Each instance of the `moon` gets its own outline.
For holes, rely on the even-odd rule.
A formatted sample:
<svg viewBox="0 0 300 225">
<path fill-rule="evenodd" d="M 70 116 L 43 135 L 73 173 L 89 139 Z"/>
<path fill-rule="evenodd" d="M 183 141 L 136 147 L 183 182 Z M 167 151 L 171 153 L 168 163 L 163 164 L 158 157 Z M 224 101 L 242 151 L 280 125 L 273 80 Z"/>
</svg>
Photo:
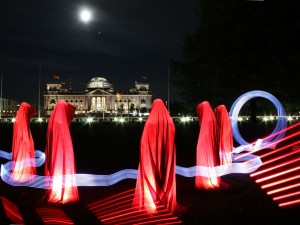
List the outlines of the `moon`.
<svg viewBox="0 0 300 225">
<path fill-rule="evenodd" d="M 91 15 L 92 17 L 91 11 L 86 9 L 83 9 L 80 13 L 80 17 L 81 21 L 85 22 L 86 23 L 90 21 L 91 19 Z"/>
</svg>

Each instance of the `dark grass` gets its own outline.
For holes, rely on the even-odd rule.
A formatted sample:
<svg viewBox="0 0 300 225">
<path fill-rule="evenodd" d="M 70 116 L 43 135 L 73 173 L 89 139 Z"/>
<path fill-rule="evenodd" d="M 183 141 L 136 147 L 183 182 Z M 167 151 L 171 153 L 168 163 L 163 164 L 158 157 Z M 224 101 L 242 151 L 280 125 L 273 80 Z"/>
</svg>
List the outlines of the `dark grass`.
<svg viewBox="0 0 300 225">
<path fill-rule="evenodd" d="M 219 224 L 242 225 L 288 225 L 299 224 L 299 220 L 292 217 L 298 216 L 299 206 L 280 208 L 266 195 L 248 174 L 230 174 L 222 177 L 222 189 L 210 191 L 194 189 L 194 178 L 187 178 L 177 175 L 177 201 L 185 209 L 180 217 L 184 224 L 195 224 L 212 225 Z M 139 158 L 139 145 L 144 123 L 126 123 L 100 122 L 89 124 L 74 122 L 70 127 L 74 148 L 77 169 L 77 173 L 108 174 L 127 168 L 137 169 Z M 129 179 L 108 187 L 79 187 L 80 203 L 61 205 L 49 204 L 43 201 L 44 190 L 27 187 L 12 187 L 0 180 L 0 196 L 4 197 L 14 203 L 19 209 L 26 224 L 43 224 L 36 212 L 36 208 L 47 207 L 55 207 L 62 210 L 77 224 L 102 224 L 88 209 L 87 205 L 130 189 L 135 188 L 135 180 Z M 176 141 L 177 165 L 188 167 L 195 165 L 196 146 L 199 130 L 199 126 L 197 122 L 187 124 L 176 122 Z M 249 142 L 266 135 L 274 128 L 274 124 L 266 124 L 257 122 L 255 125 L 248 123 L 241 124 L 241 133 Z M 31 123 L 31 129 L 36 149 L 45 150 L 47 123 Z M 0 150 L 11 151 L 12 135 L 12 123 L 0 123 Z M 6 218 L 2 205 L 0 206 L 0 224 L 8 224 L 12 223 Z M 38 169 L 38 174 L 43 175 L 43 166 Z M 7 161 L 0 158 L 1 164 Z"/>
</svg>

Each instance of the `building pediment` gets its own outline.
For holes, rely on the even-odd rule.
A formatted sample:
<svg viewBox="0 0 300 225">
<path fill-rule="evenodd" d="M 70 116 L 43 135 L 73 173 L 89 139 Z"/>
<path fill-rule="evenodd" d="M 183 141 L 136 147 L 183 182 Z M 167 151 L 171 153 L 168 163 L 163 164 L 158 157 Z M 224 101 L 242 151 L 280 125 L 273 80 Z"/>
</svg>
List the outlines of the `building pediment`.
<svg viewBox="0 0 300 225">
<path fill-rule="evenodd" d="M 109 96 L 113 95 L 113 94 L 104 90 L 100 89 L 95 89 L 97 90 L 93 90 L 86 93 L 85 95 L 111 95 Z"/>
</svg>

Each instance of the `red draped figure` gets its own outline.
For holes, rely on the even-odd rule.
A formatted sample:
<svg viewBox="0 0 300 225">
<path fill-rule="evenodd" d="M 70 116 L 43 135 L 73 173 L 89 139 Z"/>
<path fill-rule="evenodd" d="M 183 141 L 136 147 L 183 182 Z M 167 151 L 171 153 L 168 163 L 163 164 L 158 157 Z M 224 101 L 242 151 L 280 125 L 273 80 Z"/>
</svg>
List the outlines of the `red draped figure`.
<svg viewBox="0 0 300 225">
<path fill-rule="evenodd" d="M 227 110 L 225 106 L 226 105 L 221 105 L 217 107 L 216 106 L 215 113 L 217 124 L 218 133 L 217 138 L 220 157 L 220 164 L 222 165 L 226 165 L 230 167 L 232 163 L 232 157 L 233 143 L 232 130 L 230 118 Z"/>
<path fill-rule="evenodd" d="M 17 182 L 24 182 L 31 181 L 34 177 L 31 175 L 36 175 L 35 161 L 34 144 L 31 133 L 30 128 L 30 120 L 33 116 L 34 112 L 34 108 L 30 104 L 23 102 L 20 106 L 16 115 L 13 130 L 12 156 L 12 160 L 16 163 L 12 168 L 12 175 L 11 180 Z"/>
<path fill-rule="evenodd" d="M 157 99 L 153 102 L 150 114 L 145 124 L 140 145 L 140 160 L 134 198 L 133 202 L 133 206 L 140 209 L 144 209 L 149 213 L 153 213 L 157 212 L 157 207 L 162 205 L 171 212 L 174 212 L 177 205 L 176 200 L 176 182 L 175 178 L 176 166 L 175 143 L 174 144 L 175 134 L 175 126 L 162 100 Z"/>
<path fill-rule="evenodd" d="M 75 112 L 75 107 L 68 103 L 63 101 L 58 101 L 51 115 L 48 125 L 47 135 L 46 152 L 45 175 L 53 178 L 51 182 L 49 182 L 50 187 L 46 192 L 46 196 L 48 202 L 57 203 L 62 203 L 75 202 L 79 200 L 78 191 L 76 184 L 75 176 L 76 172 L 75 163 L 72 140 L 69 129 L 70 124 Z"/>
<path fill-rule="evenodd" d="M 215 115 L 208 101 L 205 101 L 199 104 L 198 104 L 196 108 L 198 116 L 200 128 L 200 131 L 197 144 L 196 162 L 196 166 L 200 166 L 208 168 L 204 170 L 197 168 L 196 171 L 195 184 L 196 188 L 203 189 L 211 189 L 215 188 L 220 187 L 221 183 L 221 179 L 216 174 L 215 167 L 219 165 L 219 156 L 217 139 L 217 131 L 216 120 Z M 202 171 L 204 174 L 200 174 Z"/>
</svg>

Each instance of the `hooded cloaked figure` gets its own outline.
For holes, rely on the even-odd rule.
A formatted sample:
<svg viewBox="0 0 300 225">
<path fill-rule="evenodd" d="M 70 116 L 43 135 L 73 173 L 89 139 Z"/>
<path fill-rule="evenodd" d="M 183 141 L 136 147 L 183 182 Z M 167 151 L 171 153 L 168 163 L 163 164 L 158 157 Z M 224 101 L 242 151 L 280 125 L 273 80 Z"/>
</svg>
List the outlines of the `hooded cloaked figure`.
<svg viewBox="0 0 300 225">
<path fill-rule="evenodd" d="M 219 165 L 219 156 L 217 139 L 217 133 L 216 120 L 215 115 L 209 103 L 210 102 L 205 101 L 199 104 L 198 104 L 196 108 L 200 127 L 200 131 L 197 144 L 196 161 L 196 166 L 201 166 L 206 167 L 209 169 L 201 171 L 205 173 L 205 176 L 200 176 L 200 169 L 198 167 L 196 170 L 195 184 L 196 188 L 201 189 L 213 189 L 221 186 L 221 178 L 216 176 L 216 172 L 214 168 Z"/>
<path fill-rule="evenodd" d="M 225 106 L 221 105 L 215 108 L 215 113 L 217 124 L 217 130 L 218 128 L 217 134 L 217 138 L 219 151 L 220 159 L 220 165 L 225 165 L 229 167 L 231 167 L 232 163 L 232 156 L 233 144 L 232 129 L 229 115 L 227 110 Z"/>
<path fill-rule="evenodd" d="M 18 110 L 15 120 L 13 128 L 13 132 L 12 155 L 12 161 L 16 162 L 12 167 L 12 173 L 11 180 L 15 182 L 24 182 L 31 181 L 36 173 L 35 163 L 34 142 L 31 135 L 30 126 L 30 120 L 33 116 L 34 112 L 34 108 L 29 104 L 25 102 L 22 102 Z"/>
<path fill-rule="evenodd" d="M 133 207 L 146 210 L 149 213 L 153 213 L 157 212 L 157 207 L 162 206 L 173 213 L 177 205 L 176 200 L 176 183 L 175 176 L 176 164 L 175 145 L 174 141 L 175 135 L 175 126 L 162 100 L 161 99 L 157 99 L 153 102 L 150 114 L 145 124 L 140 145 L 140 160 L 134 198 L 133 203 Z"/>
<path fill-rule="evenodd" d="M 48 181 L 50 186 L 46 193 L 45 197 L 47 198 L 48 202 L 57 203 L 62 203 L 75 202 L 79 200 L 78 191 L 76 184 L 75 176 L 76 172 L 75 162 L 72 141 L 69 129 L 70 124 L 75 112 L 75 107 L 68 103 L 63 101 L 58 101 L 53 111 L 49 120 L 47 132 L 46 152 L 45 171 L 46 176 L 52 177 L 52 181 Z"/>
</svg>

